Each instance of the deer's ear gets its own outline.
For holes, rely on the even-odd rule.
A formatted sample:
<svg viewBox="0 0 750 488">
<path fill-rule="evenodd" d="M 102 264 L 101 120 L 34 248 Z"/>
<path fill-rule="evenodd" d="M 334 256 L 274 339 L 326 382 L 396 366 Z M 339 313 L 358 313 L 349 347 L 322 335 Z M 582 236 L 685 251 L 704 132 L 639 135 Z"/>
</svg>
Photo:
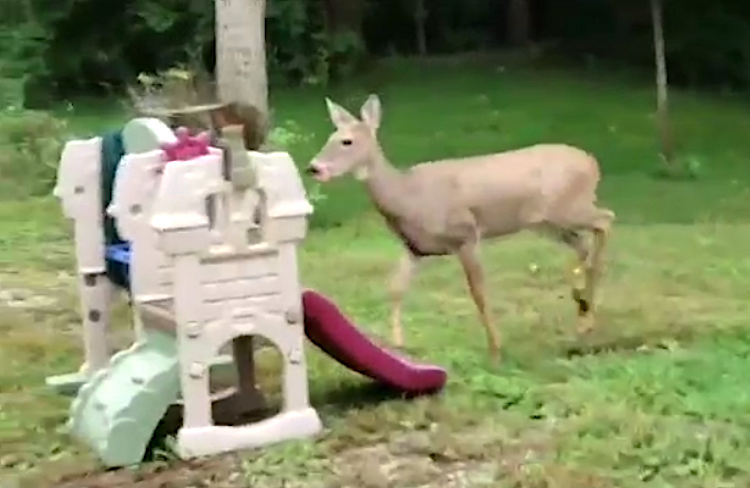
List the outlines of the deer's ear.
<svg viewBox="0 0 750 488">
<path fill-rule="evenodd" d="M 376 94 L 371 94 L 364 103 L 361 108 L 361 116 L 362 120 L 371 130 L 376 131 L 379 129 L 382 116 L 382 111 L 380 99 Z"/>
<path fill-rule="evenodd" d="M 330 118 L 333 124 L 338 128 L 344 127 L 358 122 L 358 120 L 348 111 L 344 108 L 326 97 L 326 103 Z"/>
</svg>

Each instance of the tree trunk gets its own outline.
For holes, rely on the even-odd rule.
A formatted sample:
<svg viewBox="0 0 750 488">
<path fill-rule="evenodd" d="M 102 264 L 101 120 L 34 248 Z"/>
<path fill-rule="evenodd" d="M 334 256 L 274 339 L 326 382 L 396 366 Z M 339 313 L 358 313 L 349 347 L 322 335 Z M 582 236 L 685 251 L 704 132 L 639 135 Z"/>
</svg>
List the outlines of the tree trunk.
<svg viewBox="0 0 750 488">
<path fill-rule="evenodd" d="M 254 107 L 257 111 L 255 128 L 258 147 L 265 139 L 269 127 L 268 84 L 266 66 L 265 35 L 265 0 L 215 0 L 216 16 L 216 39 L 217 55 L 216 74 L 219 100 L 223 102 L 231 102 Z"/>
<path fill-rule="evenodd" d="M 663 29 L 662 6 L 662 0 L 650 0 L 656 71 L 657 105 L 657 125 L 659 133 L 659 139 L 661 150 L 661 155 L 665 164 L 671 168 L 674 160 L 674 144 L 669 114 L 668 97 L 668 81 L 665 52 L 665 46 Z"/>
<path fill-rule="evenodd" d="M 609 0 L 608 7 L 613 11 L 615 23 L 614 34 L 615 43 L 614 48 L 615 56 L 621 55 L 625 57 L 631 48 L 632 40 L 632 36 L 637 35 L 641 28 L 646 28 L 651 27 L 653 20 L 648 3 L 617 0 Z"/>
<path fill-rule="evenodd" d="M 428 13 L 426 9 L 424 0 L 414 0 L 414 13 L 415 29 L 417 45 L 417 51 L 420 56 L 426 56 L 428 53 L 426 33 L 426 27 L 425 25 Z"/>
<path fill-rule="evenodd" d="M 269 127 L 268 85 L 265 44 L 265 0 L 215 0 L 216 33 L 216 64 L 217 94 L 220 101 L 234 104 L 234 114 L 243 125 L 243 138 L 247 149 L 259 149 L 266 139 Z M 263 406 L 265 402 L 263 395 L 256 387 L 255 365 L 253 352 L 256 348 L 252 337 L 234 338 L 232 351 L 236 364 L 240 393 L 249 397 L 253 405 Z"/>
<path fill-rule="evenodd" d="M 360 0 L 326 0 L 324 4 L 326 31 L 329 35 L 334 35 L 344 33 L 353 33 L 362 38 L 363 23 L 364 19 L 366 5 L 364 1 Z"/>
<path fill-rule="evenodd" d="M 528 46 L 530 42 L 531 32 L 531 25 L 529 0 L 508 0 L 507 21 L 507 39 L 509 44 L 513 47 L 523 48 Z"/>
</svg>

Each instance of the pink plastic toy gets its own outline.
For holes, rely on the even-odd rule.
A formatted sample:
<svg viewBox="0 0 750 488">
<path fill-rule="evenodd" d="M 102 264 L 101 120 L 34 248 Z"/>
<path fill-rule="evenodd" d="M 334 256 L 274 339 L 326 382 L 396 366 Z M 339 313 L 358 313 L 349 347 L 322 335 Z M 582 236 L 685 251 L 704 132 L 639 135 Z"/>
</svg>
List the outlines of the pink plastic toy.
<svg viewBox="0 0 750 488">
<path fill-rule="evenodd" d="M 414 362 L 401 355 L 387 350 L 376 345 L 351 322 L 331 300 L 322 295 L 311 290 L 306 290 L 302 294 L 305 334 L 312 342 L 327 354 L 346 367 L 391 388 L 410 395 L 417 395 L 437 392 L 443 388 L 447 380 L 447 372 L 438 366 Z"/>
<path fill-rule="evenodd" d="M 210 135 L 208 131 L 200 133 L 195 136 L 191 136 L 189 130 L 185 127 L 180 127 L 175 130 L 177 141 L 173 143 L 164 143 L 161 147 L 165 154 L 165 162 L 180 160 L 181 161 L 190 160 L 201 156 L 209 154 Z"/>
</svg>

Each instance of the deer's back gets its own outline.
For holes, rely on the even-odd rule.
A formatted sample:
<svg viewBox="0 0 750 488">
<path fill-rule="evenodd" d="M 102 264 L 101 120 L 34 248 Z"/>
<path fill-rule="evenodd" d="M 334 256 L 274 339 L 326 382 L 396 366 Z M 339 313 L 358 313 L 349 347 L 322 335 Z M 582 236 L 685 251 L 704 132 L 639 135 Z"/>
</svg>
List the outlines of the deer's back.
<svg viewBox="0 0 750 488">
<path fill-rule="evenodd" d="M 423 187 L 421 193 L 434 204 L 469 209 L 487 237 L 496 236 L 515 232 L 545 218 L 547 213 L 552 209 L 574 204 L 576 200 L 594 200 L 600 176 L 598 165 L 594 157 L 581 149 L 561 144 L 540 144 L 506 152 L 425 163 L 414 166 L 410 171 L 411 177 Z"/>
</svg>

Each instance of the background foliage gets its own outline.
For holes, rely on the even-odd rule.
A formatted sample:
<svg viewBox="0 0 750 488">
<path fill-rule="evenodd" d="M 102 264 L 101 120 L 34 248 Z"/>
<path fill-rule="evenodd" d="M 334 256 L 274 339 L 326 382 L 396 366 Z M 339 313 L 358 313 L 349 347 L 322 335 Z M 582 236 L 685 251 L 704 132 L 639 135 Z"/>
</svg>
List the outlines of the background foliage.
<svg viewBox="0 0 750 488">
<path fill-rule="evenodd" d="M 296 109 L 305 105 L 285 88 L 306 85 L 313 90 L 363 74 L 360 87 L 388 94 L 388 86 L 381 81 L 391 69 L 381 59 L 418 54 L 436 55 L 506 50 L 509 46 L 549 62 L 581 63 L 602 73 L 641 71 L 652 84 L 653 53 L 649 0 L 267 0 L 267 51 L 273 108 L 298 118 L 277 121 L 271 141 L 290 149 L 301 161 L 312 156 L 325 134 L 312 134 L 310 128 L 326 121 L 310 120 L 312 109 L 323 118 L 321 107 Z M 73 129 L 66 126 L 66 101 L 85 95 L 119 96 L 138 73 L 159 71 L 182 64 L 199 64 L 212 71 L 215 63 L 214 6 L 210 0 L 124 0 L 115 8 L 106 8 L 97 0 L 4 0 L 0 6 L 0 143 L 9 149 L 0 154 L 0 191 L 5 198 L 48 194 L 54 182 L 56 156 Z M 750 85 L 750 4 L 739 0 L 719 0 L 709 3 L 696 0 L 664 0 L 667 53 L 671 84 L 743 93 Z M 396 69 L 416 86 L 427 89 L 429 76 L 420 64 L 404 58 Z M 444 94 L 448 89 L 468 94 L 488 88 L 470 77 L 457 84 L 437 82 L 431 89 Z M 641 159 L 650 167 L 654 148 L 650 139 L 643 154 L 626 158 L 630 169 Z M 446 155 L 447 148 L 434 144 L 437 153 L 401 158 L 400 164 Z M 486 129 L 493 133 L 487 148 L 472 145 L 472 150 L 496 150 L 499 121 Z M 609 146 L 593 147 L 591 141 L 569 140 L 586 145 L 612 162 L 620 156 L 607 153 Z M 527 142 L 560 137 L 560 128 L 550 128 L 548 133 L 531 136 Z M 510 86 L 499 84 L 485 96 L 505 98 Z M 361 93 L 342 91 L 345 103 L 359 103 Z M 528 29 L 519 29 L 519 7 L 528 14 Z M 407 110 L 412 94 L 392 102 Z M 650 88 L 642 100 L 649 105 L 654 93 Z M 425 9 L 423 29 L 419 29 L 420 9 Z M 424 30 L 425 50 L 420 50 L 420 30 Z M 691 165 L 703 160 L 689 153 Z M 116 113 L 112 120 L 121 120 L 123 113 Z M 357 200 L 354 191 L 345 201 Z M 303 121 L 302 128 L 287 123 Z M 462 101 L 452 109 L 464 110 Z M 624 70 L 597 69 L 616 67 Z"/>
<path fill-rule="evenodd" d="M 0 57 L 5 77 L 22 77 L 29 106 L 44 105 L 54 99 L 84 92 L 117 90 L 137 72 L 149 72 L 188 62 L 199 62 L 211 69 L 214 63 L 213 2 L 206 0 L 124 0 L 113 10 L 96 0 L 5 0 L 0 8 Z M 269 68 L 272 82 L 323 84 L 369 67 L 372 56 L 415 53 L 418 45 L 415 12 L 420 0 L 268 0 L 268 38 Z M 653 64 L 648 0 L 519 0 L 529 11 L 529 40 L 561 58 L 582 60 L 591 63 L 621 63 L 649 69 Z M 672 81 L 687 85 L 739 89 L 750 85 L 750 4 L 742 0 L 665 2 L 665 19 L 668 55 Z M 432 0 L 426 4 L 425 34 L 428 53 L 434 54 L 493 49 L 506 46 L 510 34 L 508 26 L 518 19 L 508 18 L 510 0 Z"/>
</svg>

